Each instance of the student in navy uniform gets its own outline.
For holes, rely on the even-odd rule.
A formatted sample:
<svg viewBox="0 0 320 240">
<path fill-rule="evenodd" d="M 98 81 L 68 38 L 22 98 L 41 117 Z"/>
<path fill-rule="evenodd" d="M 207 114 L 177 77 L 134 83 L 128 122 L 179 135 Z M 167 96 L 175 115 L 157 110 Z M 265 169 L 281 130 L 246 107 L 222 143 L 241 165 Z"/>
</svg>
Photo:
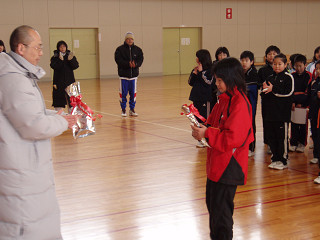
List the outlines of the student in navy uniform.
<svg viewBox="0 0 320 240">
<path fill-rule="evenodd" d="M 314 76 L 312 81 L 309 85 L 308 87 L 309 103 L 309 116 L 311 124 L 312 139 L 314 143 L 313 152 L 313 159 L 310 160 L 310 163 L 314 163 L 314 164 L 318 163 L 320 164 L 320 142 L 319 125 L 318 121 L 320 104 L 320 92 L 319 94 L 320 88 L 320 60 L 315 63 L 315 67 Z M 320 184 L 320 177 L 319 177 L 315 179 L 315 182 Z M 320 169 L 320 165 L 319 166 Z"/>
<path fill-rule="evenodd" d="M 274 57 L 273 64 L 274 73 L 270 76 L 267 79 L 263 84 L 263 90 L 261 95 L 262 99 L 262 104 L 264 107 L 263 115 L 265 132 L 272 154 L 271 161 L 273 162 L 267 167 L 279 170 L 287 169 L 288 149 L 289 142 L 288 139 L 288 128 L 291 118 L 292 96 L 294 89 L 294 80 L 291 74 L 288 73 L 286 69 L 287 65 L 287 57 L 281 53 Z"/>
<path fill-rule="evenodd" d="M 312 75 L 314 72 L 315 68 L 315 64 L 319 59 L 320 61 L 320 46 L 318 46 L 314 51 L 314 55 L 312 61 L 312 62 L 307 65 L 306 70 L 310 72 Z"/>
<path fill-rule="evenodd" d="M 213 64 L 215 64 L 221 60 L 226 58 L 229 57 L 230 57 L 229 50 L 225 47 L 224 46 L 222 47 L 217 48 L 216 53 L 215 51 L 215 56 L 216 60 L 213 61 Z M 214 101 L 217 102 L 218 97 L 220 94 L 215 84 L 212 84 L 212 89 L 213 93 Z M 215 83 L 215 79 L 213 75 L 213 80 Z"/>
<path fill-rule="evenodd" d="M 211 85 L 215 85 L 211 72 L 212 62 L 211 56 L 208 50 L 204 49 L 196 51 L 196 59 L 197 65 L 192 71 L 190 75 L 188 80 L 188 84 L 192 87 L 189 98 L 193 103 L 193 104 L 198 110 L 201 116 L 207 119 L 214 105 L 217 101 L 216 96 L 214 101 L 213 93 L 212 89 L 215 88 Z M 205 146 L 199 140 L 197 147 L 201 148 Z M 199 122 L 202 123 L 201 119 L 198 119 Z"/>
<path fill-rule="evenodd" d="M 292 112 L 297 108 L 306 108 L 308 105 L 308 85 L 311 81 L 311 73 L 306 70 L 306 59 L 305 55 L 297 54 L 294 60 L 294 67 L 296 71 L 292 73 L 294 80 L 294 91 L 293 95 Z M 298 124 L 291 122 L 291 135 L 289 151 L 296 151 L 302 153 L 304 152 L 307 141 L 307 119 L 305 124 Z"/>
<path fill-rule="evenodd" d="M 256 127 L 255 120 L 257 103 L 258 95 L 258 76 L 257 71 L 254 65 L 254 54 L 250 51 L 245 51 L 241 53 L 240 57 L 240 61 L 244 71 L 246 84 L 247 86 L 247 96 L 250 102 L 252 109 L 252 123 L 254 135 L 254 140 L 249 146 L 249 157 L 254 155 L 256 138 L 255 135 L 256 131 Z"/>
<path fill-rule="evenodd" d="M 295 73 L 295 67 L 294 69 L 295 62 L 295 58 L 299 55 L 301 55 L 296 53 L 291 55 L 290 54 L 287 70 L 288 68 L 288 71 L 291 75 L 294 71 Z"/>
<path fill-rule="evenodd" d="M 215 63 L 225 58 L 230 57 L 230 55 L 228 49 L 225 47 L 219 47 L 216 51 L 215 56 L 216 60 L 212 63 Z"/>
<path fill-rule="evenodd" d="M 280 49 L 276 46 L 272 45 L 268 47 L 265 52 L 265 60 L 266 64 L 262 67 L 259 69 L 258 74 L 259 79 L 258 83 L 258 87 L 261 87 L 264 81 L 265 82 L 269 76 L 273 74 L 273 60 L 276 55 L 280 53 Z M 267 133 L 266 135 L 264 125 L 264 121 L 263 117 L 262 117 L 263 129 L 263 134 L 264 144 L 268 144 L 268 148 L 267 152 L 271 154 L 271 151 L 268 142 L 267 137 Z M 262 115 L 263 116 L 264 107 L 261 103 L 261 109 Z"/>
<path fill-rule="evenodd" d="M 120 104 L 122 111 L 121 115 L 125 117 L 127 116 L 126 111 L 127 96 L 129 91 L 130 99 L 129 104 L 130 108 L 129 115 L 135 117 L 139 115 L 135 111 L 136 99 L 137 85 L 137 81 L 139 73 L 139 68 L 142 64 L 144 59 L 142 50 L 134 44 L 134 36 L 132 32 L 127 32 L 125 36 L 125 40 L 124 44 L 118 47 L 115 52 L 115 60 L 117 64 L 118 68 L 118 73 L 120 80 L 120 87 L 119 91 L 120 99 Z"/>
</svg>

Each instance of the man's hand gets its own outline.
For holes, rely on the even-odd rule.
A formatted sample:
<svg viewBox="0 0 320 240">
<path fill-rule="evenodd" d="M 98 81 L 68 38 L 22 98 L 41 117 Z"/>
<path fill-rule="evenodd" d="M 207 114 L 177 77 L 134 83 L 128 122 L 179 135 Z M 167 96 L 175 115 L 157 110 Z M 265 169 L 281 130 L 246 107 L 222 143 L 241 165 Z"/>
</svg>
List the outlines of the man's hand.
<svg viewBox="0 0 320 240">
<path fill-rule="evenodd" d="M 129 64 L 130 68 L 135 68 L 136 66 L 135 62 L 134 61 L 130 61 Z"/>
<path fill-rule="evenodd" d="M 56 114 L 58 114 L 65 118 L 67 120 L 68 124 L 68 128 L 71 129 L 72 129 L 72 127 L 76 124 L 78 117 L 77 115 L 60 115 L 63 113 L 63 110 L 61 110 Z"/>
</svg>

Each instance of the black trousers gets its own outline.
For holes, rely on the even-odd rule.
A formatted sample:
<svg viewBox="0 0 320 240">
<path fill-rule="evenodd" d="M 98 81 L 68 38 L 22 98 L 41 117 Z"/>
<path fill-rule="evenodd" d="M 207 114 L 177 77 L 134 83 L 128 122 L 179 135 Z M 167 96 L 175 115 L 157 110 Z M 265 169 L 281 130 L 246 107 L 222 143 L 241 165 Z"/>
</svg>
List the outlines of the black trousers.
<svg viewBox="0 0 320 240">
<path fill-rule="evenodd" d="M 207 178 L 206 193 L 206 203 L 209 214 L 210 238 L 213 240 L 231 240 L 233 237 L 233 221 L 234 203 L 234 199 L 237 187 L 237 185 L 230 185 L 217 182 L 214 182 Z"/>
<path fill-rule="evenodd" d="M 253 118 L 252 124 L 254 137 L 254 141 L 249 144 L 249 150 L 253 152 L 255 151 L 256 141 L 256 129 L 255 118 Z"/>
<path fill-rule="evenodd" d="M 320 133 L 318 128 L 317 127 L 317 119 L 311 119 L 311 125 L 312 139 L 314 144 L 313 153 L 314 156 L 312 157 L 320 159 L 320 138 L 319 133 Z M 319 167 L 320 169 L 320 161 L 318 161 Z"/>
<path fill-rule="evenodd" d="M 288 138 L 288 123 L 286 122 L 272 121 L 265 121 L 264 124 L 265 133 L 266 133 L 268 141 L 272 154 L 272 162 L 280 161 L 285 165 L 287 164 L 289 143 Z"/>
<path fill-rule="evenodd" d="M 307 124 L 297 124 L 292 122 L 291 125 L 291 135 L 290 144 L 293 146 L 298 146 L 299 143 L 305 146 L 306 146 L 307 142 Z"/>
</svg>

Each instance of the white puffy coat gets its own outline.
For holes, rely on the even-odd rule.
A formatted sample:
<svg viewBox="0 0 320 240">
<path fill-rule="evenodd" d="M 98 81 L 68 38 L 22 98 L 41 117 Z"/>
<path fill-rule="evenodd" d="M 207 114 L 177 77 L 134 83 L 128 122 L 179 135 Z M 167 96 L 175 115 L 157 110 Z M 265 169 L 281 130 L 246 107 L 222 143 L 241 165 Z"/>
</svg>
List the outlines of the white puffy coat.
<svg viewBox="0 0 320 240">
<path fill-rule="evenodd" d="M 45 74 L 42 68 L 32 65 L 24 58 L 10 51 L 9 55 L 1 52 L 0 57 L 0 240 L 51 240 L 62 239 L 60 231 L 60 214 L 55 192 L 52 159 L 50 138 L 60 135 L 63 131 L 67 130 L 68 122 L 54 111 L 46 109 L 42 94 L 36 82 Z"/>
</svg>

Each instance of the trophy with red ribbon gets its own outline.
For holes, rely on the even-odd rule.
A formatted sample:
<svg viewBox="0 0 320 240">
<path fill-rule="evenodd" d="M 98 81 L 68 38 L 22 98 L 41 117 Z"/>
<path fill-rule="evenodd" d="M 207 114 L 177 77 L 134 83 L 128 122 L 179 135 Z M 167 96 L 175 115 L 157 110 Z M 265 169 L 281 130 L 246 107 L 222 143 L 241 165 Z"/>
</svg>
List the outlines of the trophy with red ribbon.
<svg viewBox="0 0 320 240">
<path fill-rule="evenodd" d="M 190 121 L 190 122 L 194 124 L 195 126 L 200 127 L 200 123 L 198 121 L 195 116 L 196 116 L 204 122 L 206 121 L 206 119 L 200 115 L 200 114 L 197 108 L 195 108 L 193 104 L 191 104 L 188 106 L 187 104 L 183 104 L 181 108 L 183 112 L 181 113 L 182 115 L 185 114 L 186 116 Z M 203 145 L 210 148 L 210 147 L 205 138 L 203 138 L 200 140 Z"/>
<path fill-rule="evenodd" d="M 94 112 L 90 109 L 91 108 L 81 101 L 82 97 L 80 90 L 80 84 L 79 82 L 75 82 L 70 85 L 65 89 L 67 93 L 70 97 L 70 104 L 72 107 L 70 115 L 78 115 L 78 119 L 76 124 L 72 127 L 73 135 L 74 139 L 89 136 L 95 134 L 95 127 L 94 122 L 98 116 L 100 119 L 102 116 L 97 114 L 94 118 Z"/>
</svg>

